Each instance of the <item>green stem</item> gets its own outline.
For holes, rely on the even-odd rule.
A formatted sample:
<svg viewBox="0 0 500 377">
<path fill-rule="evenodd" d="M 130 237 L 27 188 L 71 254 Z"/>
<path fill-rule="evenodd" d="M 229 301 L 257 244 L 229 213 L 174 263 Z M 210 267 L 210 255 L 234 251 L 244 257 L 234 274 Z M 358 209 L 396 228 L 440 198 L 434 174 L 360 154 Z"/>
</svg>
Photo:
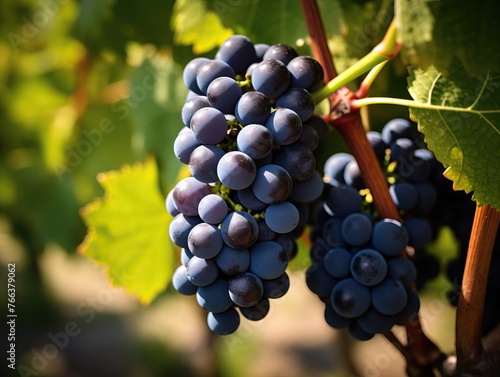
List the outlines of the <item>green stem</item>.
<svg viewBox="0 0 500 377">
<path fill-rule="evenodd" d="M 475 110 L 470 107 L 464 108 L 447 106 L 437 105 L 410 100 L 403 99 L 399 98 L 381 97 L 370 97 L 350 101 L 353 109 L 358 109 L 364 106 L 381 104 L 394 105 L 416 108 L 431 110 L 444 111 L 463 112 L 477 114 L 479 115 L 487 113 L 498 113 L 498 110 Z"/>
<path fill-rule="evenodd" d="M 389 59 L 379 53 L 373 50 L 357 62 L 341 73 L 328 83 L 321 89 L 313 94 L 313 100 L 317 104 L 334 93 L 339 89 L 349 83 L 374 67 Z"/>
<path fill-rule="evenodd" d="M 356 92 L 356 98 L 362 98 L 366 97 L 367 93 L 369 90 L 374 81 L 378 75 L 382 70 L 387 62 L 388 61 L 385 61 L 381 63 L 372 68 L 363 80 L 359 88 Z"/>
<path fill-rule="evenodd" d="M 381 63 L 386 61 L 396 56 L 399 51 L 400 47 L 396 40 L 396 30 L 394 22 L 392 22 L 388 29 L 384 38 L 374 49 L 354 64 L 334 78 L 321 89 L 313 94 L 313 98 L 316 104 L 333 94 L 339 89 Z"/>
</svg>

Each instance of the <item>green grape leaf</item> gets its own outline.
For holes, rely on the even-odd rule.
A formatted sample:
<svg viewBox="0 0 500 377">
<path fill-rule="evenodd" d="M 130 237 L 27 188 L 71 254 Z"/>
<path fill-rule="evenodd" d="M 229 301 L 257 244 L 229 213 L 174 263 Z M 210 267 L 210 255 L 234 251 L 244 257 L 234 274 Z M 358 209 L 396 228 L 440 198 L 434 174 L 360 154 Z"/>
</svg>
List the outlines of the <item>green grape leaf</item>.
<svg viewBox="0 0 500 377">
<path fill-rule="evenodd" d="M 172 27 L 174 31 L 174 41 L 179 44 L 184 45 L 192 45 L 194 54 L 199 54 L 207 52 L 217 47 L 234 33 L 231 29 L 224 27 L 218 15 L 214 12 L 206 9 L 206 3 L 202 0 L 177 0 L 175 3 L 172 16 Z"/>
<path fill-rule="evenodd" d="M 158 172 L 154 159 L 149 159 L 145 162 L 132 165 L 124 165 L 122 169 L 98 174 L 98 180 L 105 190 L 105 195 L 88 204 L 81 210 L 81 214 L 88 227 L 88 234 L 77 250 L 94 261 L 107 267 L 110 280 L 113 285 L 122 287 L 129 292 L 137 296 L 142 303 L 148 304 L 161 292 L 165 289 L 173 274 L 175 253 L 168 237 L 169 215 L 165 208 L 164 198 L 158 187 Z"/>
<path fill-rule="evenodd" d="M 445 168 L 445 176 L 454 182 L 454 189 L 473 193 L 473 198 L 480 206 L 488 204 L 500 210 L 500 176 L 498 172 L 500 157 L 500 77 L 489 74 L 473 77 L 469 76 L 462 65 L 456 62 L 450 67 L 449 75 L 445 76 L 432 65 L 426 70 L 414 69 L 410 71 L 409 84 L 409 92 L 415 101 L 422 103 L 424 108 L 410 108 L 410 117 L 418 122 L 419 129 L 425 136 L 425 141 Z"/>
<path fill-rule="evenodd" d="M 497 0 L 485 0 L 480 2 L 449 0 L 436 1 L 424 0 L 396 0 L 395 6 L 397 23 L 400 36 L 403 42 L 402 56 L 405 63 L 416 65 L 424 69 L 431 65 L 435 66 L 446 75 L 454 60 L 458 59 L 464 66 L 468 74 L 472 76 L 483 74 L 489 71 L 496 72 L 500 71 L 500 51 L 497 47 L 497 37 L 500 33 L 500 25 L 498 18 L 500 8 Z"/>
</svg>

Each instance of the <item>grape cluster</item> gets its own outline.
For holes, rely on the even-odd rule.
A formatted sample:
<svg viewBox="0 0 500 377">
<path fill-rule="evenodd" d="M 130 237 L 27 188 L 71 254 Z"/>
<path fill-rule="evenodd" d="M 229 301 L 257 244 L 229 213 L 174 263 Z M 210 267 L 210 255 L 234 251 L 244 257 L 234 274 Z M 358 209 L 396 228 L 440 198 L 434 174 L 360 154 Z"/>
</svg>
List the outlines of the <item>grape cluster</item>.
<svg viewBox="0 0 500 377">
<path fill-rule="evenodd" d="M 442 166 L 435 158 L 434 154 L 426 148 L 420 134 L 414 124 L 405 119 L 397 118 L 386 123 L 380 132 L 374 131 L 368 131 L 367 137 L 384 172 L 388 183 L 391 198 L 399 210 L 404 221 L 404 226 L 409 236 L 409 246 L 413 247 L 412 260 L 419 272 L 415 285 L 420 289 L 429 280 L 433 279 L 439 274 L 440 266 L 438 259 L 426 252 L 426 245 L 435 238 L 442 224 L 435 221 L 435 208 L 438 203 L 438 192 L 437 188 L 446 183 L 442 175 L 443 170 Z M 367 211 L 374 213 L 374 208 L 369 205 L 372 201 L 362 177 L 356 161 L 352 155 L 345 153 L 338 153 L 331 156 L 326 162 L 324 168 L 326 180 L 332 185 L 346 185 L 354 188 L 362 193 L 368 205 Z"/>
<path fill-rule="evenodd" d="M 174 155 L 189 168 L 190 176 L 180 180 L 167 196 L 166 205 L 173 218 L 169 230 L 171 240 L 181 248 L 182 263 L 173 274 L 173 286 L 179 293 L 196 296 L 199 305 L 208 311 L 208 327 L 216 333 L 223 335 L 233 333 L 239 326 L 240 314 L 251 320 L 260 320 L 269 312 L 270 300 L 283 296 L 289 288 L 289 278 L 286 272 L 287 265 L 297 252 L 296 238 L 303 231 L 309 216 L 307 203 L 317 199 L 323 191 L 323 179 L 316 169 L 314 151 L 328 130 L 327 122 L 313 113 L 315 106 L 311 93 L 323 85 L 323 71 L 318 61 L 306 56 L 301 56 L 290 46 L 282 44 L 273 45 L 253 44 L 246 36 L 234 35 L 222 44 L 214 59 L 195 58 L 184 68 L 183 79 L 189 90 L 181 115 L 184 126 L 173 143 Z"/>
<path fill-rule="evenodd" d="M 409 235 L 406 229 L 400 222 L 390 219 L 382 219 L 377 222 L 372 215 L 361 212 L 363 198 L 355 188 L 345 185 L 327 186 L 323 204 L 318 207 L 314 215 L 315 224 L 322 224 L 316 227 L 310 255 L 313 262 L 306 272 L 306 282 L 310 290 L 318 296 L 325 304 L 325 320 L 333 328 L 346 328 L 356 340 L 369 340 L 377 333 L 386 333 L 396 324 L 402 324 L 418 311 L 420 306 L 419 296 L 410 288 L 415 284 L 417 275 L 415 267 L 411 261 L 400 256 L 408 244 Z"/>
</svg>

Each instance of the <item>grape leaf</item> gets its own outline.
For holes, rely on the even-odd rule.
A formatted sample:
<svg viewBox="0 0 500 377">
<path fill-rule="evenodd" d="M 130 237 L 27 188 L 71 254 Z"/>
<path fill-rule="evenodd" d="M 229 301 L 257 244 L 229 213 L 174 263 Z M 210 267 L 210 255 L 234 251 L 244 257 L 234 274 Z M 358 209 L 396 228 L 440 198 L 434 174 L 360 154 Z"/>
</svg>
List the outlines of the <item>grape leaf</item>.
<svg viewBox="0 0 500 377">
<path fill-rule="evenodd" d="M 500 176 L 498 172 L 500 157 L 500 77 L 487 74 L 471 78 L 460 63 L 455 62 L 450 68 L 449 76 L 445 76 L 432 65 L 425 71 L 416 68 L 410 71 L 409 84 L 409 91 L 414 100 L 426 105 L 435 105 L 435 108 L 410 108 L 410 116 L 418 122 L 419 129 L 424 135 L 429 148 L 435 153 L 437 159 L 446 167 L 445 176 L 453 181 L 455 190 L 474 191 L 473 198 L 479 206 L 488 204 L 500 210 Z"/>
<path fill-rule="evenodd" d="M 395 7 L 399 33 L 403 42 L 402 56 L 405 63 L 416 65 L 423 68 L 433 65 L 446 75 L 455 58 L 458 59 L 464 66 L 468 74 L 474 76 L 491 71 L 496 72 L 500 71 L 500 51 L 497 47 L 497 37 L 500 33 L 500 25 L 498 21 L 499 3 L 495 0 L 485 0 L 480 2 L 449 0 L 436 1 L 422 0 L 396 0 Z"/>
<path fill-rule="evenodd" d="M 148 304 L 166 287 L 171 278 L 174 267 L 174 251 L 168 239 L 168 229 L 170 217 L 165 208 L 163 196 L 158 188 L 158 171 L 153 159 L 148 159 L 144 164 L 124 165 L 122 169 L 98 174 L 98 180 L 105 190 L 105 197 L 96 199 L 81 210 L 81 214 L 88 227 L 88 234 L 77 250 L 94 261 L 107 266 L 112 285 L 120 286 L 138 297 L 141 302 Z"/>
<path fill-rule="evenodd" d="M 217 47 L 225 41 L 229 36 L 233 34 L 232 30 L 223 26 L 218 15 L 214 12 L 206 9 L 206 3 L 202 0 L 177 0 L 175 3 L 172 16 L 172 27 L 174 30 L 174 41 L 179 44 L 186 45 L 193 45 L 193 52 L 196 54 L 207 52 Z"/>
</svg>

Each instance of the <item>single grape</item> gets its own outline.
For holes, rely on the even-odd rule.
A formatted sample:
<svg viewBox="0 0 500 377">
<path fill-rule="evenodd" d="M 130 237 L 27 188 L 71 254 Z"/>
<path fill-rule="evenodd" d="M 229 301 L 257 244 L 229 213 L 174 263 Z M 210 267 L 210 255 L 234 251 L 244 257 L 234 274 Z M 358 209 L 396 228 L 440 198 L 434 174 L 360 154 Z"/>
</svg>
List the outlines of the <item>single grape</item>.
<svg viewBox="0 0 500 377">
<path fill-rule="evenodd" d="M 281 96 L 277 98 L 276 103 L 276 107 L 279 108 L 280 107 L 287 108 L 295 112 L 300 118 L 304 122 L 308 120 L 312 116 L 314 112 L 315 104 L 311 94 L 307 90 L 300 88 L 290 88 L 285 92 Z"/>
<path fill-rule="evenodd" d="M 392 219 L 384 219 L 376 224 L 375 224 L 372 237 L 372 242 L 374 247 L 383 254 L 387 256 L 397 256 L 403 251 L 408 244 L 408 233 L 401 223 Z"/>
<path fill-rule="evenodd" d="M 285 64 L 278 60 L 274 59 L 266 59 L 256 65 L 252 72 L 251 79 L 253 88 L 270 98 L 277 98 L 287 90 L 290 84 L 290 73 Z"/>
<path fill-rule="evenodd" d="M 248 319 L 252 321 L 257 321 L 261 320 L 268 314 L 270 307 L 270 303 L 268 298 L 263 297 L 258 303 L 252 306 L 248 307 L 240 307 L 240 311 L 243 316 Z"/>
<path fill-rule="evenodd" d="M 218 313 L 223 312 L 227 310 L 234 305 L 229 295 L 229 285 L 226 279 L 219 278 L 209 285 L 201 287 L 198 287 L 196 294 L 196 298 L 199 305 L 206 310 L 214 313 Z"/>
<path fill-rule="evenodd" d="M 270 241 L 266 241 L 262 242 L 256 242 L 250 249 L 250 264 L 249 271 L 262 279 L 275 279 L 282 275 L 285 271 L 288 263 L 288 259 L 285 252 L 280 244 Z"/>
<path fill-rule="evenodd" d="M 235 73 L 239 74 L 243 74 L 251 64 L 258 61 L 256 49 L 250 39 L 243 35 L 232 35 L 223 42 L 218 51 L 218 58 L 231 66 Z"/>
<path fill-rule="evenodd" d="M 247 154 L 237 151 L 231 151 L 222 156 L 217 166 L 217 175 L 222 184 L 231 189 L 236 190 L 241 190 L 250 186 L 255 179 L 257 170 L 254 161 Z"/>
<path fill-rule="evenodd" d="M 186 267 L 187 275 L 190 282 L 199 287 L 208 285 L 212 283 L 217 279 L 218 275 L 218 270 L 217 266 L 214 261 L 210 259 L 206 259 L 193 256 L 188 263 Z"/>
<path fill-rule="evenodd" d="M 291 110 L 286 108 L 279 108 L 272 113 L 267 119 L 264 125 L 271 132 L 274 141 L 280 145 L 287 145 L 296 141 L 300 138 L 302 131 L 302 122 L 298 114 Z"/>
<path fill-rule="evenodd" d="M 271 112 L 271 105 L 268 98 L 264 94 L 257 91 L 251 91 L 242 95 L 235 108 L 235 115 L 238 121 L 244 126 L 251 124 L 264 124 Z"/>
<path fill-rule="evenodd" d="M 206 94 L 208 87 L 212 81 L 219 77 L 229 77 L 235 80 L 235 73 L 233 69 L 226 63 L 220 60 L 210 60 L 201 65 L 197 71 L 196 78 L 196 82 L 202 94 Z"/>
<path fill-rule="evenodd" d="M 215 145 L 208 144 L 198 146 L 190 155 L 188 167 L 192 176 L 201 182 L 208 183 L 214 183 L 218 181 L 217 171 L 217 167 L 220 160 L 225 154 L 224 150 Z"/>
<path fill-rule="evenodd" d="M 286 170 L 281 166 L 273 164 L 269 164 L 258 169 L 252 187 L 253 192 L 258 199 L 263 202 L 269 204 L 273 204 L 283 202 L 290 196 L 293 186 L 292 179 Z"/>
<path fill-rule="evenodd" d="M 387 279 L 373 288 L 371 293 L 373 305 L 376 310 L 383 314 L 390 315 L 394 315 L 403 310 L 407 303 L 407 291 L 400 281 L 391 279 Z"/>
<path fill-rule="evenodd" d="M 298 54 L 294 48 L 288 45 L 284 44 L 274 44 L 267 49 L 263 56 L 262 60 L 272 59 L 276 59 L 280 61 L 286 65 L 294 58 L 298 56 Z"/>
<path fill-rule="evenodd" d="M 341 217 L 345 217 L 352 213 L 358 212 L 362 204 L 363 200 L 358 191 L 352 187 L 346 186 L 340 186 L 338 187 L 332 187 L 327 193 L 324 201 L 326 210 L 332 216 Z"/>
<path fill-rule="evenodd" d="M 416 282 L 417 276 L 417 271 L 414 264 L 408 259 L 404 258 L 397 257 L 388 261 L 388 272 L 387 276 L 392 279 L 400 281 L 406 288 L 410 288 Z"/>
<path fill-rule="evenodd" d="M 236 249 L 247 249 L 255 243 L 258 237 L 258 228 L 257 221 L 247 212 L 239 211 L 235 211 L 228 214 L 222 222 L 220 227 L 222 236 L 224 241 L 227 245 Z"/>
<path fill-rule="evenodd" d="M 301 203 L 310 203 L 314 201 L 319 198 L 323 192 L 324 187 L 324 183 L 322 177 L 319 172 L 315 170 L 311 176 L 307 179 L 303 181 L 299 182 L 294 182 L 292 192 L 290 196 L 290 199 L 296 202 Z"/>
<path fill-rule="evenodd" d="M 356 281 L 365 286 L 374 286 L 382 282 L 386 277 L 388 268 L 384 257 L 378 251 L 371 249 L 363 249 L 355 254 L 352 258 L 351 265 L 351 274 Z"/>
<path fill-rule="evenodd" d="M 353 278 L 346 278 L 337 283 L 331 292 L 330 298 L 333 308 L 341 315 L 347 318 L 355 318 L 360 316 L 369 308 L 371 301 L 370 294 L 370 290 L 364 286 L 358 283 Z"/>
<path fill-rule="evenodd" d="M 391 316 L 383 314 L 378 311 L 374 308 L 370 307 L 366 312 L 357 319 L 359 326 L 369 333 L 385 333 L 391 330 L 394 324 L 394 318 Z"/>
<path fill-rule="evenodd" d="M 360 246 L 365 244 L 370 241 L 372 234 L 373 226 L 372 228 L 372 223 L 366 215 L 362 213 L 354 213 L 347 216 L 344 220 L 341 227 L 342 236 L 346 242 L 353 246 Z"/>
<path fill-rule="evenodd" d="M 287 273 L 285 272 L 278 277 L 274 279 L 261 279 L 263 286 L 263 296 L 272 299 L 276 299 L 281 297 L 285 295 L 289 289 L 290 285 L 290 279 Z"/>
<path fill-rule="evenodd" d="M 282 147 L 273 153 L 273 164 L 281 166 L 288 172 L 293 181 L 300 182 L 307 180 L 312 176 L 315 170 L 316 160 L 312 151 L 305 145 L 301 143 L 293 143 L 293 144 Z"/>
<path fill-rule="evenodd" d="M 405 220 L 403 224 L 408 233 L 409 239 L 408 243 L 416 249 L 420 249 L 427 245 L 432 239 L 433 235 L 433 231 L 428 221 L 418 217 L 412 217 Z"/>
<path fill-rule="evenodd" d="M 222 247 L 222 248 L 215 258 L 215 261 L 221 272 L 228 276 L 235 276 L 244 272 L 249 268 L 250 264 L 250 255 L 248 249 L 240 249 L 238 250 L 226 245 Z"/>
<path fill-rule="evenodd" d="M 318 147 L 320 143 L 320 139 L 318 134 L 316 130 L 311 126 L 309 124 L 303 123 L 302 128 L 302 132 L 298 141 L 302 143 L 308 147 L 311 151 L 315 151 Z"/>
<path fill-rule="evenodd" d="M 194 295 L 197 291 L 198 287 L 189 280 L 187 276 L 187 270 L 185 266 L 181 264 L 181 265 L 176 268 L 172 277 L 172 284 L 175 290 L 180 293 L 184 295 Z"/>
<path fill-rule="evenodd" d="M 269 205 L 265 212 L 265 221 L 268 226 L 272 230 L 277 233 L 288 233 L 294 230 L 297 226 L 300 220 L 299 213 L 296 206 L 289 202 L 285 201 L 285 202 L 278 203 Z"/>
<path fill-rule="evenodd" d="M 249 272 L 245 272 L 234 277 L 229 280 L 229 294 L 232 301 L 237 305 L 241 307 L 249 307 L 258 303 L 263 296 L 263 286 L 261 280 L 254 274 Z"/>
<path fill-rule="evenodd" d="M 237 82 L 233 78 L 227 77 L 218 77 L 210 83 L 207 89 L 207 98 L 210 105 L 223 113 L 233 113 L 236 104 L 242 95 L 241 89 Z"/>
<path fill-rule="evenodd" d="M 209 194 L 201 199 L 198 206 L 198 212 L 201 219 L 205 222 L 211 224 L 219 224 L 226 217 L 228 212 L 228 208 L 226 202 L 219 196 L 215 194 Z"/>
<path fill-rule="evenodd" d="M 352 321 L 352 320 L 341 315 L 336 311 L 330 303 L 326 303 L 325 308 L 324 315 L 326 323 L 331 327 L 336 329 L 340 329 L 349 327 Z"/>
<path fill-rule="evenodd" d="M 205 223 L 200 223 L 192 228 L 188 236 L 188 247 L 192 254 L 198 257 L 207 259 L 215 257 L 219 252 L 223 245 L 222 237 L 219 229 L 213 225 Z"/>
<path fill-rule="evenodd" d="M 324 266 L 326 270 L 331 276 L 335 278 L 340 279 L 350 276 L 351 262 L 352 256 L 350 252 L 344 248 L 336 247 L 329 250 L 325 256 L 324 261 Z"/>
<path fill-rule="evenodd" d="M 263 158 L 269 155 L 273 148 L 273 137 L 270 131 L 262 125 L 254 124 L 249 124 L 241 129 L 237 136 L 237 146 L 240 151 L 246 154 L 254 160 Z"/>
<path fill-rule="evenodd" d="M 390 186 L 389 191 L 392 199 L 395 205 L 399 208 L 404 210 L 408 210 L 412 209 L 417 205 L 418 201 L 418 192 L 414 185 L 410 183 L 406 182 L 400 182 L 394 184 Z"/>
<path fill-rule="evenodd" d="M 311 92 L 313 92 L 323 86 L 324 71 L 318 61 L 308 56 L 297 56 L 288 63 L 287 67 L 290 72 L 291 78 L 291 86 L 303 88 Z"/>
<path fill-rule="evenodd" d="M 197 140 L 202 144 L 217 144 L 225 139 L 228 128 L 226 119 L 223 113 L 216 109 L 211 107 L 204 107 L 195 112 L 191 119 L 190 127 Z"/>
<path fill-rule="evenodd" d="M 207 318 L 207 323 L 209 328 L 215 333 L 219 335 L 227 335 L 231 334 L 235 332 L 239 326 L 240 322 L 240 317 L 235 308 L 230 308 L 225 311 L 220 313 L 215 313 L 209 312 Z"/>
</svg>

